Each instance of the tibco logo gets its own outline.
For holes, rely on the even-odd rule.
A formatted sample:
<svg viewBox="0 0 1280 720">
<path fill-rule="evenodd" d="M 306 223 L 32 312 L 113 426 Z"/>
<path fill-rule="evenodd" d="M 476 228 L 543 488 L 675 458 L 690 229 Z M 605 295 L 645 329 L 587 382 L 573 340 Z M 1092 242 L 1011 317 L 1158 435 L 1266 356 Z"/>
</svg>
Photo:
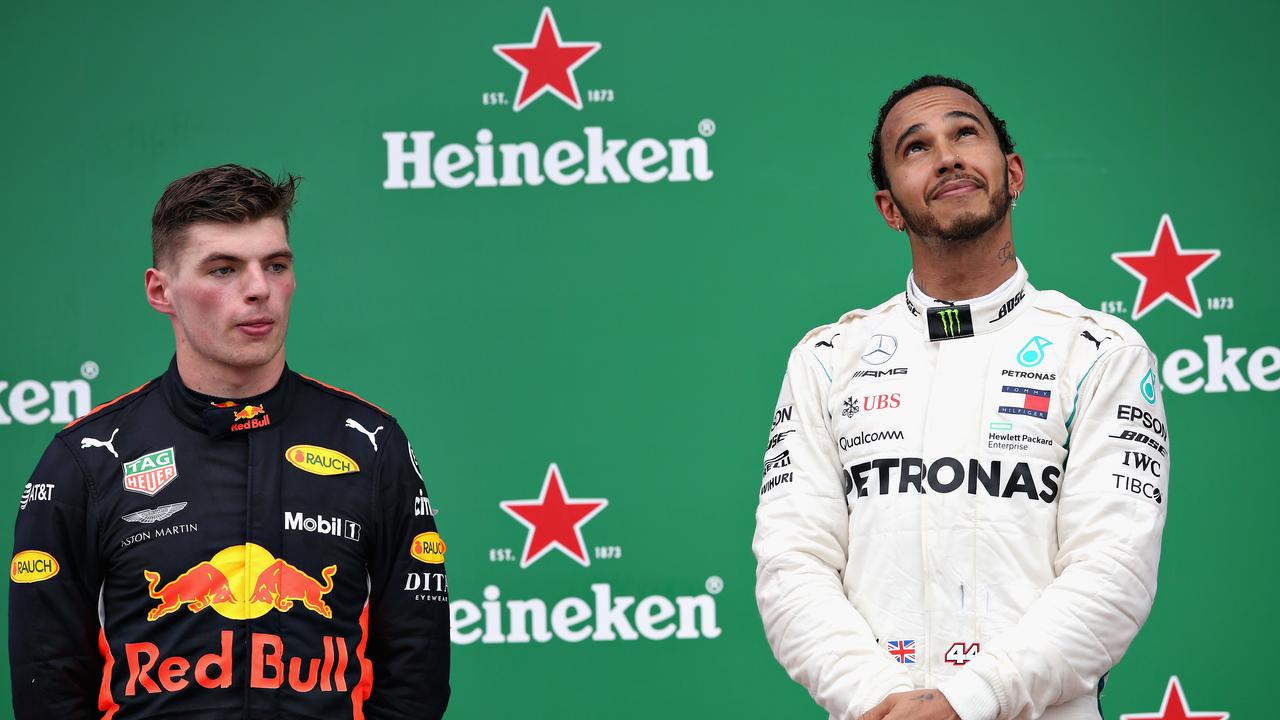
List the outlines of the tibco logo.
<svg viewBox="0 0 1280 720">
<path fill-rule="evenodd" d="M 501 591 L 496 585 L 486 586 L 480 607 L 468 600 L 451 600 L 451 639 L 455 644 L 468 645 L 478 641 L 485 644 L 547 642 L 558 640 L 566 642 L 632 640 L 642 637 L 649 640 L 715 638 L 720 636 L 721 630 L 717 624 L 715 600 L 711 593 L 671 598 L 653 595 L 637 599 L 631 596 L 613 596 L 609 583 L 595 583 L 590 586 L 594 594 L 594 607 L 587 599 L 572 597 L 562 598 L 549 609 L 546 602 L 538 598 L 500 601 Z"/>
<path fill-rule="evenodd" d="M 62 425 L 88 413 L 91 408 L 91 388 L 88 381 L 96 377 L 98 373 L 97 365 L 87 361 L 81 368 L 83 379 L 43 382 L 31 379 L 12 382 L 0 380 L 0 425 L 20 424 L 25 425 L 35 425 L 47 422 Z"/>
</svg>

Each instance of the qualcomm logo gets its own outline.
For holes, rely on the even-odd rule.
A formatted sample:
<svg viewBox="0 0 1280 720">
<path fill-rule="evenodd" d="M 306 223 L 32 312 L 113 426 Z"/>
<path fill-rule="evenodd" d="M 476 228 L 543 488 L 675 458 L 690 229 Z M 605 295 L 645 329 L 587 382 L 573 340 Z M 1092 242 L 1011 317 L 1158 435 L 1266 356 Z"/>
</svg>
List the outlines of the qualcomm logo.
<svg viewBox="0 0 1280 720">
<path fill-rule="evenodd" d="M 96 363 L 87 360 L 81 367 L 82 378 L 71 380 L 58 380 L 47 382 L 31 379 L 12 382 L 0 379 L 0 425 L 35 425 L 46 423 L 64 425 L 89 412 L 92 406 L 90 381 L 98 377 L 99 369 Z"/>
</svg>

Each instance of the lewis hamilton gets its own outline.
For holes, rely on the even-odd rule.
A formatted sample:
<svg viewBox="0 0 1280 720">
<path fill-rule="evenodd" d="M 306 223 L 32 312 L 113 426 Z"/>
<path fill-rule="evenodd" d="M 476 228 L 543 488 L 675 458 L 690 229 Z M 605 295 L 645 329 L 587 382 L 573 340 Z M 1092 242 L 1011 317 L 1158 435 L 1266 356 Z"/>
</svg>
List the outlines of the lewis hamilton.
<svg viewBox="0 0 1280 720">
<path fill-rule="evenodd" d="M 880 720 L 1098 720 L 1103 683 L 1145 622 L 1154 599 L 1170 468 L 1168 435 L 1155 358 L 1138 333 L 1120 319 L 1085 308 L 1059 292 L 1036 290 L 1014 250 L 1011 211 L 1025 184 L 1024 168 L 1004 125 L 969 86 L 951 78 L 927 75 L 896 91 L 881 108 L 870 155 L 877 207 L 888 226 L 907 235 L 913 257 L 905 291 L 868 310 L 858 309 L 807 333 L 791 353 L 765 451 L 753 548 L 758 562 L 756 596 L 767 637 L 777 659 L 833 718 Z"/>
</svg>

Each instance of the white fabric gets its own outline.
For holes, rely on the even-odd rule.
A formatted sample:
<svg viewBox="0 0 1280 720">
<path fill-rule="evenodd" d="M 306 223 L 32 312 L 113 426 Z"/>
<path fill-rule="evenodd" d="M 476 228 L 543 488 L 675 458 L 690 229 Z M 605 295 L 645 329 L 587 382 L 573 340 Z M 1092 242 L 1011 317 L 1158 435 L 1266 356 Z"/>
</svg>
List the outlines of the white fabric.
<svg viewBox="0 0 1280 720">
<path fill-rule="evenodd" d="M 856 310 L 807 334 L 791 353 L 766 451 L 753 549 L 758 561 L 756 595 L 769 643 L 780 662 L 834 718 L 855 720 L 891 692 L 938 687 L 964 720 L 1096 720 L 1099 679 L 1119 661 L 1149 613 L 1154 595 L 1169 476 L 1168 444 L 1155 359 L 1138 334 L 1122 320 L 1084 308 L 1059 293 L 1035 291 L 1022 267 L 1002 290 L 963 307 L 972 314 L 972 337 L 929 340 L 929 303 L 913 288 L 868 311 Z M 900 664 L 886 648 L 889 641 L 914 642 L 914 664 Z M 1045 418 L 1035 417 L 1036 397 L 1009 388 L 1050 392 Z"/>
</svg>

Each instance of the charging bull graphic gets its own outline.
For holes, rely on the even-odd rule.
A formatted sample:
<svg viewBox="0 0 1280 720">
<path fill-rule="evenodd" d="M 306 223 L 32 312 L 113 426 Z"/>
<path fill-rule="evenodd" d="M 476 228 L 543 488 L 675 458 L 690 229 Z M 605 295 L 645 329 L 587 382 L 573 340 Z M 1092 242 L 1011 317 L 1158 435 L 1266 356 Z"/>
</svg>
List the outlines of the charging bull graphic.
<svg viewBox="0 0 1280 720">
<path fill-rule="evenodd" d="M 153 622 L 185 606 L 193 613 L 209 608 L 227 618 L 241 620 L 259 617 L 273 610 L 289 612 L 299 600 L 302 606 L 328 619 L 332 619 L 332 610 L 322 597 L 333 590 L 337 565 L 325 566 L 320 574 L 323 581 L 316 579 L 296 566 L 275 557 L 264 548 L 251 542 L 225 548 L 209 560 L 198 564 L 161 587 L 161 573 L 149 570 L 143 572 L 149 596 L 161 602 L 147 613 L 147 620 Z M 239 596 L 232 588 L 241 590 Z"/>
<path fill-rule="evenodd" d="M 152 598 L 161 600 L 161 604 L 150 610 L 147 617 L 148 621 L 153 621 L 186 605 L 191 612 L 195 613 L 214 603 L 236 602 L 226 577 L 220 569 L 210 562 L 206 561 L 197 565 L 157 591 L 160 575 L 150 570 L 144 570 L 144 576 L 148 583 L 148 593 Z"/>
<path fill-rule="evenodd" d="M 306 608 L 313 610 L 328 619 L 332 619 L 332 610 L 321 598 L 333 589 L 333 577 L 337 569 L 337 565 L 329 565 L 322 570 L 321 574 L 324 579 L 323 585 L 305 573 L 282 560 L 278 560 L 260 574 L 256 583 L 252 601 L 271 603 L 275 609 L 287 612 L 293 607 L 293 600 L 301 600 Z"/>
<path fill-rule="evenodd" d="M 264 407 L 260 405 L 256 406 L 250 405 L 246 405 L 242 410 L 235 412 L 233 416 L 235 420 L 250 420 L 266 412 Z"/>
</svg>

